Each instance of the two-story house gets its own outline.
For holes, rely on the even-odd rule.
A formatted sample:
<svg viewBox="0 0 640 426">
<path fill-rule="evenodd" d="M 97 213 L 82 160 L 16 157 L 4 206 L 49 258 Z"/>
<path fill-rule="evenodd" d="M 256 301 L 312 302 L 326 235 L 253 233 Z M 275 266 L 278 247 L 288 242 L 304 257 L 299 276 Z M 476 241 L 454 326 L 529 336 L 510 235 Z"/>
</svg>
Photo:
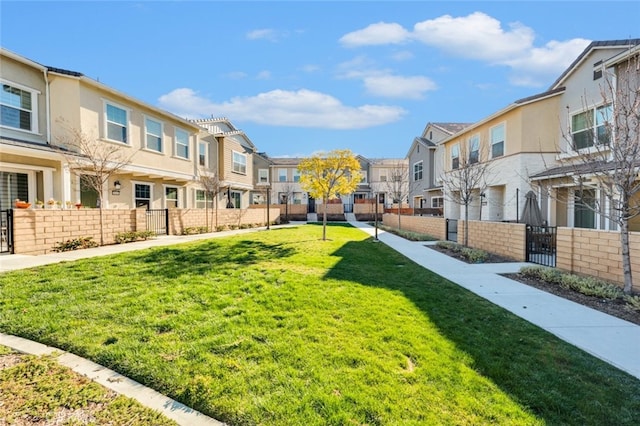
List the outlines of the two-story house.
<svg viewBox="0 0 640 426">
<path fill-rule="evenodd" d="M 456 219 L 466 217 L 464 209 L 468 207 L 468 217 L 472 220 L 517 221 L 524 203 L 527 192 L 532 189 L 529 179 L 530 175 L 545 169 L 549 164 L 553 164 L 557 150 L 557 131 L 553 123 L 557 123 L 559 115 L 559 99 L 564 89 L 558 88 L 516 101 L 499 111 L 467 127 L 442 141 L 444 157 L 443 168 L 444 213 L 447 218 Z M 475 167 L 477 163 L 483 163 L 484 175 L 464 182 L 459 171 L 465 167 Z M 470 203 L 466 206 L 460 202 L 458 194 L 465 185 L 472 185 L 468 189 L 472 195 Z M 546 199 L 542 199 L 542 208 L 546 211 Z"/>
<path fill-rule="evenodd" d="M 252 202 L 252 193 L 256 180 L 254 176 L 254 164 L 253 157 L 257 151 L 256 147 L 245 133 L 234 126 L 227 117 L 200 119 L 191 121 L 196 125 L 200 126 L 216 137 L 218 144 L 218 151 L 217 156 L 218 160 L 217 171 L 221 190 L 220 206 L 228 208 L 247 208 Z"/>
<path fill-rule="evenodd" d="M 415 138 L 406 156 L 409 168 L 408 173 L 408 201 L 411 208 L 430 208 L 443 210 L 443 202 L 442 182 L 439 178 L 443 170 L 443 148 L 440 142 L 467 127 L 471 123 L 429 123 L 425 126 L 421 136 Z"/>
<path fill-rule="evenodd" d="M 48 69 L 44 66 L 0 47 L 0 83 L 2 87 L 0 98 L 0 210 L 11 209 L 15 200 L 19 199 L 33 204 L 37 200 L 47 200 L 51 198 L 62 199 L 62 181 L 65 173 L 61 161 L 61 157 L 50 144 L 49 85 Z"/>
<path fill-rule="evenodd" d="M 609 218 L 616 214 L 611 205 L 611 198 L 605 196 L 605 190 L 597 176 L 603 173 L 588 173 L 593 163 L 584 160 L 590 156 L 607 162 L 613 160 L 610 146 L 620 135 L 611 134 L 610 131 L 623 131 L 614 121 L 621 119 L 619 108 L 614 108 L 614 102 L 621 104 L 629 101 L 629 96 L 634 97 L 637 109 L 638 96 L 637 92 L 640 73 L 636 60 L 640 47 L 640 39 L 603 41 L 592 42 L 561 75 L 552 85 L 551 89 L 565 88 L 559 99 L 561 108 L 555 129 L 559 145 L 557 161 L 543 171 L 531 175 L 532 181 L 549 194 L 550 206 L 547 217 L 551 225 L 609 230 L 616 230 L 617 224 Z M 638 140 L 637 119 L 634 129 L 632 121 L 623 125 L 631 124 L 629 136 Z M 640 230 L 640 217 L 630 220 L 630 230 Z M 632 87 L 625 87 L 620 83 L 631 80 L 635 82 Z M 638 203 L 639 194 L 629 202 Z M 581 186 L 577 179 L 583 180 Z"/>
</svg>

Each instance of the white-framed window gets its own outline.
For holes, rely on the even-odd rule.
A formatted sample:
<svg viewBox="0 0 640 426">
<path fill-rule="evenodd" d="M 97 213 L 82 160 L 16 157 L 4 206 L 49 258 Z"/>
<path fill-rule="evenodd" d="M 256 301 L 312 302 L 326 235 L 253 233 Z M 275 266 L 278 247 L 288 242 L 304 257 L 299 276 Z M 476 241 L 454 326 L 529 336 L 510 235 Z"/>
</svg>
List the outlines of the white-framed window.
<svg viewBox="0 0 640 426">
<path fill-rule="evenodd" d="M 267 183 L 269 182 L 268 175 L 268 169 L 259 169 L 258 172 L 258 182 L 261 183 Z"/>
<path fill-rule="evenodd" d="M 596 193 L 595 189 L 584 189 L 581 191 L 576 190 L 574 196 L 574 227 L 579 228 L 596 229 L 596 216 L 595 212 L 596 206 Z"/>
<path fill-rule="evenodd" d="M 469 164 L 473 164 L 478 162 L 479 161 L 479 157 L 480 141 L 479 135 L 473 135 L 469 140 Z"/>
<path fill-rule="evenodd" d="M 293 169 L 292 174 L 293 172 L 293 182 L 299 182 L 300 180 L 300 171 L 296 168 L 297 169 Z"/>
<path fill-rule="evenodd" d="M 490 129 L 491 153 L 491 157 L 494 158 L 499 157 L 504 155 L 505 143 L 505 125 L 506 124 L 502 123 L 496 126 L 495 126 Z"/>
<path fill-rule="evenodd" d="M 189 159 L 189 133 L 179 128 L 175 128 L 175 155 L 180 158 Z"/>
<path fill-rule="evenodd" d="M 595 144 L 604 145 L 608 145 L 611 139 L 610 130 L 610 124 L 613 112 L 611 103 L 599 107 L 591 108 L 586 111 L 575 114 L 571 117 L 571 132 L 574 150 L 578 150 L 591 147 Z"/>
<path fill-rule="evenodd" d="M 458 169 L 460 166 L 460 149 L 459 144 L 456 144 L 451 147 L 451 168 L 454 169 Z"/>
<path fill-rule="evenodd" d="M 379 175 L 380 181 L 385 182 L 387 181 L 388 172 L 389 171 L 385 169 L 381 169 L 379 173 L 380 173 Z"/>
<path fill-rule="evenodd" d="M 434 208 L 443 208 L 444 202 L 444 201 L 443 197 L 435 197 L 431 198 L 431 207 Z"/>
<path fill-rule="evenodd" d="M 128 143 L 129 123 L 129 111 L 124 108 L 108 102 L 105 102 L 105 114 L 106 132 L 105 130 L 106 139 L 127 144 Z"/>
<path fill-rule="evenodd" d="M 292 203 L 295 204 L 302 204 L 302 200 L 303 194 L 302 192 L 294 192 L 293 195 L 293 199 Z"/>
<path fill-rule="evenodd" d="M 149 209 L 151 205 L 151 201 L 152 187 L 150 184 L 138 183 L 134 183 L 134 204 L 136 208 L 141 207 L 145 207 Z"/>
<path fill-rule="evenodd" d="M 1 126 L 34 133 L 38 133 L 37 107 L 38 95 L 41 92 L 20 85 L 3 80 L 0 80 L 2 86 L 2 90 L 0 94 L 0 124 Z"/>
<path fill-rule="evenodd" d="M 163 146 L 162 147 L 163 137 L 162 139 L 163 131 L 163 126 L 162 122 L 149 118 L 145 118 L 145 131 L 146 149 L 158 152 L 162 152 Z"/>
<path fill-rule="evenodd" d="M 198 165 L 201 167 L 207 168 L 208 167 L 209 159 L 208 152 L 209 144 L 205 142 L 199 142 L 198 147 Z"/>
<path fill-rule="evenodd" d="M 195 207 L 198 208 L 213 208 L 213 201 L 212 199 L 207 197 L 205 190 L 196 189 L 195 194 Z"/>
<path fill-rule="evenodd" d="M 359 171 L 360 175 L 360 183 L 362 184 L 366 184 L 367 182 L 368 175 L 367 171 L 361 171 L 363 170 Z"/>
<path fill-rule="evenodd" d="M 281 182 L 287 182 L 287 169 L 285 168 L 279 168 L 278 171 L 278 181 Z"/>
<path fill-rule="evenodd" d="M 234 151 L 232 153 L 232 168 L 233 172 L 242 174 L 246 174 L 246 154 L 241 153 Z"/>
<path fill-rule="evenodd" d="M 179 208 L 179 188 L 174 186 L 165 186 L 165 208 Z"/>
<path fill-rule="evenodd" d="M 414 181 L 417 181 L 422 180 L 423 176 L 423 163 L 424 162 L 420 161 L 413 164 L 413 171 Z"/>
</svg>

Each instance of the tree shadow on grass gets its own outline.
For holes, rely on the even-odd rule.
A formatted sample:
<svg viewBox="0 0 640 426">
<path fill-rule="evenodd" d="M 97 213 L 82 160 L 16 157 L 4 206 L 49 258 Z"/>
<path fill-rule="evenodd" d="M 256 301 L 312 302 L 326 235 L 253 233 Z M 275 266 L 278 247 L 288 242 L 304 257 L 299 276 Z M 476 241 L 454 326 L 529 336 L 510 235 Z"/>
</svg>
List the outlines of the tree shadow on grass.
<svg viewBox="0 0 640 426">
<path fill-rule="evenodd" d="M 295 249 L 284 244 L 270 244 L 254 240 L 242 239 L 229 243 L 211 240 L 203 242 L 189 244 L 188 246 L 171 246 L 147 250 L 128 255 L 132 262 L 147 264 L 148 268 L 142 272 L 169 278 L 174 278 L 185 274 L 200 275 L 205 274 L 214 268 L 219 270 L 235 269 L 254 264 L 274 258 L 282 258 L 291 256 L 297 253 Z"/>
<path fill-rule="evenodd" d="M 325 278 L 354 281 L 369 286 L 401 292 L 421 310 L 438 329 L 440 334 L 472 357 L 474 369 L 497 385 L 513 399 L 550 424 L 611 424 L 611 418 L 618 419 L 615 424 L 634 424 L 640 411 L 640 382 L 631 376 L 588 354 L 463 288 L 425 269 L 383 244 L 376 244 L 370 239 L 346 243 L 332 255 L 342 258 L 329 272 Z"/>
</svg>

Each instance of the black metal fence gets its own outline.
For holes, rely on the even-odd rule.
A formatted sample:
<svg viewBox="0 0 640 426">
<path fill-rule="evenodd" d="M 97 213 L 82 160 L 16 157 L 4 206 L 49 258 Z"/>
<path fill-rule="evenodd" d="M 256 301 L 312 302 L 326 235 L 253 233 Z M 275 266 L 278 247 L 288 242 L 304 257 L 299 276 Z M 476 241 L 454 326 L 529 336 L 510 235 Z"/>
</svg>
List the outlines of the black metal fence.
<svg viewBox="0 0 640 426">
<path fill-rule="evenodd" d="M 0 210 L 0 253 L 13 253 L 13 209 L 8 209 L 6 210 Z"/>
<path fill-rule="evenodd" d="M 451 241 L 456 242 L 458 241 L 457 235 L 458 237 L 458 220 L 456 219 L 446 219 L 445 224 L 446 222 L 446 237 L 447 241 Z"/>
<path fill-rule="evenodd" d="M 146 211 L 146 229 L 149 231 L 153 231 L 157 235 L 168 235 L 169 226 L 168 219 L 168 209 L 150 209 Z"/>
<path fill-rule="evenodd" d="M 527 225 L 526 230 L 526 261 L 545 266 L 556 267 L 556 244 L 557 228 L 549 226 L 535 226 Z"/>
</svg>

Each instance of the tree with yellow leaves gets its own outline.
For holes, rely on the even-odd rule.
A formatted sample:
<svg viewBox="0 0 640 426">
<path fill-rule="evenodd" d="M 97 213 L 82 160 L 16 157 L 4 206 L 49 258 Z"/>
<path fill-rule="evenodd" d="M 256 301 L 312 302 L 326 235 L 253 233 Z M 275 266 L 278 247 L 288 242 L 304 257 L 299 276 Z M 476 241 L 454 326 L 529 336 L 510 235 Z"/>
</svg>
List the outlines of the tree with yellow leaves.
<svg viewBox="0 0 640 426">
<path fill-rule="evenodd" d="M 349 194 L 354 192 L 361 178 L 360 171 L 360 164 L 353 153 L 349 150 L 333 150 L 326 154 L 322 153 L 316 154 L 301 161 L 298 167 L 300 174 L 300 184 L 304 190 L 308 192 L 313 198 L 322 198 L 323 202 L 325 206 L 323 214 L 323 234 L 322 239 L 326 241 L 326 203 L 331 199 L 336 197 L 340 194 Z"/>
</svg>

